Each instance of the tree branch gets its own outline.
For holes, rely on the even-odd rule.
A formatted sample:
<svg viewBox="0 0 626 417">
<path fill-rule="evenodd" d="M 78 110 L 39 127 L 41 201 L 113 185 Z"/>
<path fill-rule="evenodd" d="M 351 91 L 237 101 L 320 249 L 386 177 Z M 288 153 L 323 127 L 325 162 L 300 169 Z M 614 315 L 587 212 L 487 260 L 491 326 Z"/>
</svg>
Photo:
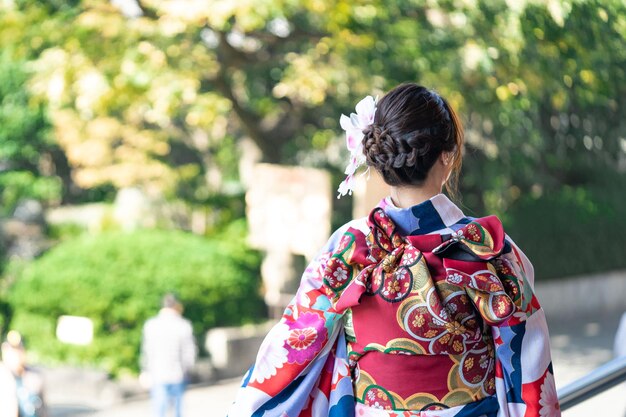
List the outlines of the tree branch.
<svg viewBox="0 0 626 417">
<path fill-rule="evenodd" d="M 270 136 L 261 128 L 262 124 L 262 117 L 246 108 L 241 103 L 234 93 L 224 67 L 222 67 L 213 81 L 215 88 L 226 98 L 231 102 L 233 109 L 241 123 L 244 130 L 260 149 L 266 162 L 277 163 L 281 162 L 283 140 L 272 140 Z"/>
</svg>

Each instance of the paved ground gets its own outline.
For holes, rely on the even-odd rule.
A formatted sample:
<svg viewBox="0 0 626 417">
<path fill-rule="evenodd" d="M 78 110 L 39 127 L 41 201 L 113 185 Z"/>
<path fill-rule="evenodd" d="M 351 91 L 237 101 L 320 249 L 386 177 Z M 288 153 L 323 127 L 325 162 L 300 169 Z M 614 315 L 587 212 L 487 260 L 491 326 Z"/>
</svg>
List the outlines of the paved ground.
<svg viewBox="0 0 626 417">
<path fill-rule="evenodd" d="M 606 316 L 589 318 L 574 318 L 550 322 L 551 341 L 556 383 L 558 389 L 583 376 L 595 368 L 612 359 L 614 338 L 622 312 Z M 626 417 L 626 382 L 568 410 L 563 413 L 564 417 Z"/>
<path fill-rule="evenodd" d="M 619 320 L 620 312 L 603 317 L 573 317 L 568 319 L 554 320 L 550 322 L 553 357 L 557 389 L 578 378 L 611 359 L 614 336 Z M 235 395 L 239 379 L 222 382 L 213 386 L 192 388 L 187 393 L 185 399 L 185 417 L 213 417 L 224 416 Z M 602 394 L 563 413 L 565 417 L 626 417 L 626 383 Z M 132 401 L 104 410 L 91 410 L 77 406 L 70 407 L 56 404 L 51 411 L 53 417 L 149 417 L 149 404 L 147 398 Z"/>
<path fill-rule="evenodd" d="M 239 383 L 239 377 L 235 380 L 223 381 L 215 385 L 202 387 L 193 387 L 187 391 L 185 396 L 184 411 L 184 417 L 201 417 L 225 416 L 228 408 L 234 397 Z M 83 407 L 75 405 L 66 405 L 58 404 L 53 406 L 51 410 L 51 417 L 150 417 L 150 406 L 147 398 L 139 398 L 117 406 L 104 410 L 95 410 L 87 407 Z"/>
</svg>

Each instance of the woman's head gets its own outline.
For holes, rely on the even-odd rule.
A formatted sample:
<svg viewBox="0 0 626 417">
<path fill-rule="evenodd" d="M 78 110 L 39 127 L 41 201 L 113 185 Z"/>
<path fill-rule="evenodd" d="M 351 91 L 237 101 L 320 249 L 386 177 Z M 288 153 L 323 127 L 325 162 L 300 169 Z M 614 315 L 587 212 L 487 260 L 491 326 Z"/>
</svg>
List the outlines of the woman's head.
<svg viewBox="0 0 626 417">
<path fill-rule="evenodd" d="M 387 93 L 378 103 L 373 124 L 364 130 L 363 147 L 368 165 L 374 167 L 382 176 L 386 183 L 395 186 L 419 186 L 423 184 L 431 169 L 442 155 L 451 162 L 451 187 L 446 183 L 448 190 L 453 192 L 461 165 L 461 149 L 463 142 L 462 126 L 456 114 L 446 101 L 436 93 L 416 84 L 402 84 Z"/>
</svg>

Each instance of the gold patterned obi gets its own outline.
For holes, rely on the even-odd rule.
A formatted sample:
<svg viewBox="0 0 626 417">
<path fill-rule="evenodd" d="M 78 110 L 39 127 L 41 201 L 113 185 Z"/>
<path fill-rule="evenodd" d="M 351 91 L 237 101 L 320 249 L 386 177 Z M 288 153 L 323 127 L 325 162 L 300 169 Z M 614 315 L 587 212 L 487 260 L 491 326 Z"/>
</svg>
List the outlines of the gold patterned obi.
<svg viewBox="0 0 626 417">
<path fill-rule="evenodd" d="M 450 235 L 401 236 L 397 233 L 395 225 L 382 209 L 375 209 L 368 218 L 369 234 L 351 228 L 346 232 L 326 268 L 324 279 L 335 309 L 345 312 L 345 327 L 357 401 L 373 407 L 395 410 L 434 410 L 463 405 L 495 394 L 495 358 L 490 326 L 498 326 L 514 314 L 521 290 L 511 267 L 501 254 L 510 249 L 505 243 L 502 225 L 495 216 L 477 219 Z"/>
</svg>

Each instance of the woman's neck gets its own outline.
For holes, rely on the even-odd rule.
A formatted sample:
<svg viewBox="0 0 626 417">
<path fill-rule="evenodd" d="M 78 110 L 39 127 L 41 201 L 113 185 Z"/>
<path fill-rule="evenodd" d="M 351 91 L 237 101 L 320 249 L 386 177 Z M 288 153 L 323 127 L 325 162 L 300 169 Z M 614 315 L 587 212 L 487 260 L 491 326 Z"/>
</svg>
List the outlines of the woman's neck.
<svg viewBox="0 0 626 417">
<path fill-rule="evenodd" d="M 426 184 L 420 187 L 414 186 L 392 186 L 390 194 L 392 201 L 396 207 L 402 208 L 406 208 L 414 206 L 424 202 L 436 195 L 441 193 L 441 186 L 437 186 Z"/>
</svg>

